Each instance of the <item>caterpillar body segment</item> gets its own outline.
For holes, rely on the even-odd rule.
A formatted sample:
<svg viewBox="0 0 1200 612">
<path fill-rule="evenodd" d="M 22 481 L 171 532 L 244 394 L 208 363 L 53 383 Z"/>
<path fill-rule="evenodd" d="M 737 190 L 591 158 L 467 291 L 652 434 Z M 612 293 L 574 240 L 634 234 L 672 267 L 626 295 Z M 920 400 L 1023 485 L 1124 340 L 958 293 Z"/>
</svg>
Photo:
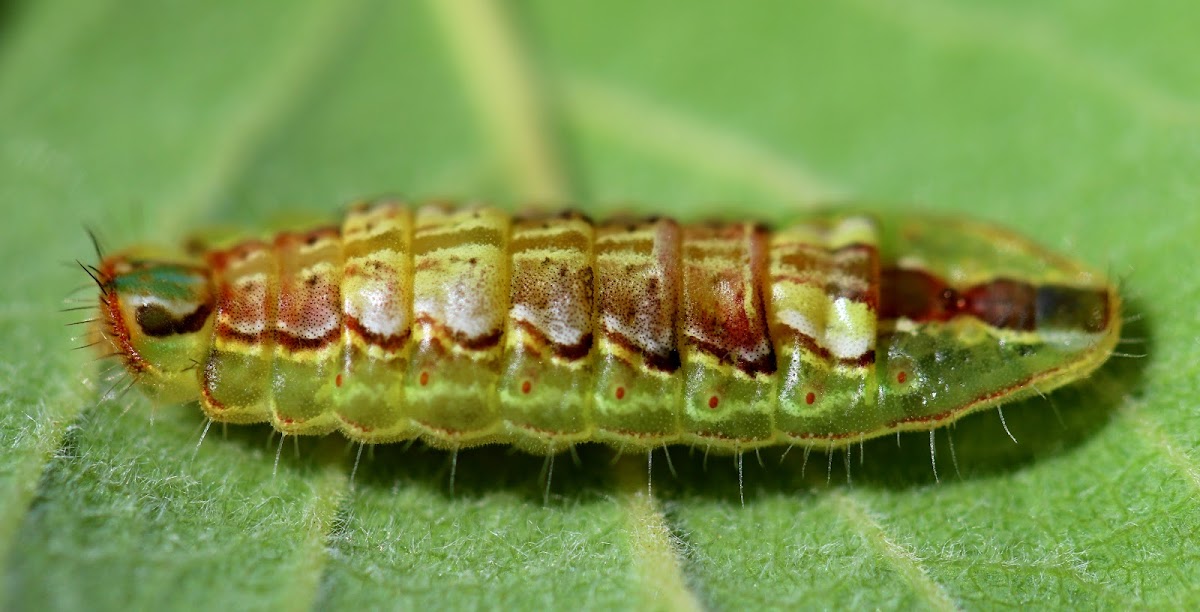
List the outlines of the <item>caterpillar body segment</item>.
<svg viewBox="0 0 1200 612">
<path fill-rule="evenodd" d="M 167 401 L 197 399 L 212 420 L 237 423 L 268 422 L 287 434 L 320 434 L 338 430 L 357 442 L 378 443 L 419 438 L 446 449 L 501 442 L 546 455 L 591 440 L 633 450 L 679 443 L 735 452 L 777 443 L 832 449 L 897 430 L 930 430 L 973 411 L 1050 389 L 1086 376 L 1107 359 L 1120 335 L 1119 297 L 1103 277 L 1002 230 L 970 222 L 918 217 L 883 221 L 859 214 L 824 214 L 771 230 L 753 222 L 687 224 L 664 218 L 594 222 L 579 214 L 516 218 L 494 208 L 407 207 L 388 202 L 354 208 L 340 225 L 252 240 L 189 257 L 126 250 L 101 261 L 98 334 L 123 356 L 127 368 L 146 391 Z"/>
</svg>

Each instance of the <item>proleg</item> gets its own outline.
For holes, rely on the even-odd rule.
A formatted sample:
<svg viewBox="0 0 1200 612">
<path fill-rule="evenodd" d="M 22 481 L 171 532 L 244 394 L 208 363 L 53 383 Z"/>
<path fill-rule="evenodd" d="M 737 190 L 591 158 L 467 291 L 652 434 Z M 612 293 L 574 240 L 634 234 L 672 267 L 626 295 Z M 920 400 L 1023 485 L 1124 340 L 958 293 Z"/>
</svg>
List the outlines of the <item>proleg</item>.
<svg viewBox="0 0 1200 612">
<path fill-rule="evenodd" d="M 516 217 L 494 208 L 413 207 L 383 201 L 353 208 L 341 223 L 194 252 L 133 249 L 106 256 L 97 268 L 100 314 L 92 332 L 148 394 L 169 403 L 196 399 L 210 420 L 233 423 L 267 422 L 288 435 L 340 433 L 370 445 L 419 438 L 434 446 L 455 449 L 497 442 L 548 455 L 591 440 L 633 451 L 690 443 L 729 453 L 791 443 L 827 450 L 901 430 L 930 430 L 977 411 L 1086 378 L 1110 356 L 1120 335 L 1120 299 L 1114 286 L 1094 271 L 996 227 L 967 221 L 911 215 L 882 221 L 865 214 L 823 214 L 772 229 L 752 221 L 691 224 L 661 217 L 597 222 L 577 213 Z"/>
</svg>

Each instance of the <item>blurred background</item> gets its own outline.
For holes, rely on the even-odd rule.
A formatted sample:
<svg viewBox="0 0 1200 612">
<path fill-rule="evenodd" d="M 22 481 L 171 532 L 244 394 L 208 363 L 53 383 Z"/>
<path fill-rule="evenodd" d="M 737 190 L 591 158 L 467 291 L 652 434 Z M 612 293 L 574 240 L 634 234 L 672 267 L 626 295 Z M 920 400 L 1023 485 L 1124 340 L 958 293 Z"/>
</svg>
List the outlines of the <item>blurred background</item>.
<svg viewBox="0 0 1200 612">
<path fill-rule="evenodd" d="M 1057 603 L 1083 608 L 1196 604 L 1200 420 L 1196 416 L 1200 339 L 1196 238 L 1200 233 L 1200 45 L 1193 8 L 1176 2 L 881 0 L 725 3 L 312 0 L 244 2 L 5 0 L 0 5 L 0 256 L 7 288 L 0 310 L 0 555 L 5 568 L 0 607 L 11 609 L 149 607 L 713 607 L 979 607 Z M 542 502 L 541 460 L 490 450 L 460 459 L 458 494 L 446 491 L 447 456 L 386 450 L 350 484 L 351 459 L 336 440 L 310 441 L 277 468 L 261 430 L 213 437 L 191 458 L 203 423 L 192 406 L 154 411 L 140 397 L 97 407 L 86 355 L 70 352 L 61 297 L 84 278 L 61 263 L 93 257 L 81 225 L 96 227 L 111 248 L 144 241 L 172 244 L 200 226 L 263 227 L 292 214 L 335 217 L 350 200 L 380 194 L 495 202 L 510 208 L 572 203 L 598 216 L 611 211 L 788 220 L 819 206 L 865 203 L 886 218 L 931 209 L 998 221 L 1123 279 L 1141 338 L 1127 352 L 1148 355 L 1053 400 L 1063 424 L 1040 401 L 1005 412 L 1020 444 L 1012 446 L 994 414 L 980 415 L 956 430 L 958 474 L 950 478 L 948 439 L 937 442 L 943 483 L 932 481 L 926 437 L 868 444 L 852 457 L 816 455 L 804 476 L 801 450 L 763 463 L 747 458 L 742 508 L 733 460 L 655 457 L 654 502 L 612 456 L 584 456 L 583 467 L 557 465 L 549 506 Z"/>
</svg>

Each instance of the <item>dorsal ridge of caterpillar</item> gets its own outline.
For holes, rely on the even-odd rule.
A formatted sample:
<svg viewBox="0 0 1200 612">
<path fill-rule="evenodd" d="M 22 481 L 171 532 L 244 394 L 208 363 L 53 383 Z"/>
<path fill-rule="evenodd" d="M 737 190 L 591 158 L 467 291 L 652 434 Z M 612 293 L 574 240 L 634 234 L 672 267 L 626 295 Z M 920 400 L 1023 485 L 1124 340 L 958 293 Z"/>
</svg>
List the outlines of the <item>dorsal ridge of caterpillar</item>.
<svg viewBox="0 0 1200 612">
<path fill-rule="evenodd" d="M 1089 269 L 991 225 L 910 214 L 880 221 L 861 213 L 825 213 L 771 229 L 753 221 L 688 223 L 657 217 L 596 222 L 579 213 L 517 216 L 489 207 L 408 206 L 384 200 L 353 208 L 340 224 L 175 254 L 136 248 L 108 255 L 92 270 L 101 291 L 91 338 L 119 356 L 144 392 L 165 401 L 197 400 L 211 420 L 228 423 L 268 422 L 288 436 L 340 431 L 356 442 L 374 444 L 419 438 L 434 446 L 455 449 L 497 442 L 548 455 L 593 440 L 641 453 L 672 444 L 694 444 L 733 454 L 777 444 L 830 450 L 897 431 L 932 430 L 972 412 L 1044 392 L 1087 376 L 1110 356 L 1120 336 L 1120 303 L 1116 287 Z"/>
</svg>

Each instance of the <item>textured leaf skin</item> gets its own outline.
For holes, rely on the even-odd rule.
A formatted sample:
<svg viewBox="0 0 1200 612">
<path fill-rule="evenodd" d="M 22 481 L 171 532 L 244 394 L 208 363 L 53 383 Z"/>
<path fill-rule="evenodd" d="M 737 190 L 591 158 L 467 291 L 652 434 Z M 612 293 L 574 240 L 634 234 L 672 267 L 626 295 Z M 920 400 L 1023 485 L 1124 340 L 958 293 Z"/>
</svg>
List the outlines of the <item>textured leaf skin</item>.
<svg viewBox="0 0 1200 612">
<path fill-rule="evenodd" d="M 785 219 L 812 198 L 898 202 L 1000 222 L 1125 280 L 1129 311 L 1139 315 L 1121 349 L 1147 358 L 1114 360 L 1083 385 L 1052 395 L 1062 424 L 1039 398 L 1003 411 L 1013 444 L 995 412 L 969 418 L 953 431 L 957 476 L 946 436 L 937 438 L 939 485 L 929 465 L 928 437 L 908 434 L 853 450 L 849 485 L 842 457 L 794 451 L 743 458 L 745 505 L 740 506 L 737 460 L 677 452 L 653 457 L 653 503 L 643 496 L 645 463 L 591 448 L 554 465 L 549 504 L 543 505 L 542 461 L 491 447 L 458 455 L 451 495 L 449 455 L 413 448 L 366 452 L 351 485 L 354 452 L 333 437 L 282 450 L 277 472 L 264 429 L 213 430 L 192 457 L 203 423 L 193 406 L 156 410 L 136 396 L 95 407 L 94 367 L 68 345 L 59 299 L 86 278 L 58 262 L 92 257 L 81 223 L 94 225 L 112 246 L 156 236 L 171 244 L 201 225 L 267 226 L 288 210 L 328 214 L 328 204 L 380 192 L 524 202 L 481 120 L 489 101 L 464 81 L 441 13 L 425 4 L 281 2 L 214 4 L 40 2 L 10 5 L 0 28 L 0 190 L 6 287 L 0 308 L 0 538 L 5 570 L 1 596 L 5 609 L 167 607 L 541 606 L 899 606 L 988 608 L 1021 604 L 1193 608 L 1200 567 L 1200 425 L 1195 398 L 1200 395 L 1200 279 L 1192 268 L 1200 220 L 1195 174 L 1200 113 L 1196 38 L 1178 3 L 905 3 L 847 3 L 781 3 L 757 12 L 715 1 L 685 11 L 640 3 L 531 3 L 511 16 L 561 123 L 573 195 L 598 216 L 627 206 L 696 217 L 728 209 Z M 883 203 L 879 209 L 897 215 L 909 205 Z"/>
</svg>

